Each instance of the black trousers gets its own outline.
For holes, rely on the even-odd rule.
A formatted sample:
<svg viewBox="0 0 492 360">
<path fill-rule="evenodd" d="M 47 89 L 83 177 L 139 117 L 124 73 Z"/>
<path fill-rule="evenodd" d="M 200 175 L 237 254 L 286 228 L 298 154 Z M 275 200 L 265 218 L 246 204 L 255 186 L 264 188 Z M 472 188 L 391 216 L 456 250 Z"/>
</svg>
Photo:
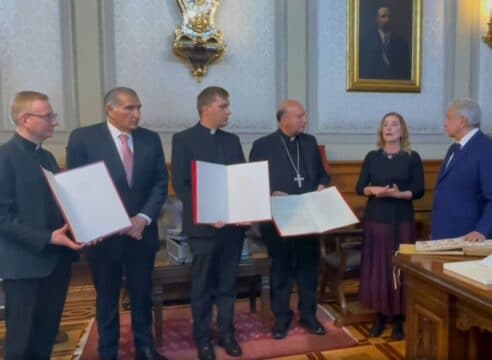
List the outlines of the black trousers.
<svg viewBox="0 0 492 360">
<path fill-rule="evenodd" d="M 217 333 L 220 338 L 234 334 L 233 318 L 236 295 L 236 286 L 239 262 L 243 244 L 243 233 L 234 229 L 219 231 L 215 238 L 192 238 L 188 240 L 193 255 L 191 293 L 191 303 L 193 318 L 193 333 L 196 346 L 201 347 L 205 345 L 211 340 L 210 325 L 212 318 L 212 308 L 215 301 L 217 308 Z"/>
<path fill-rule="evenodd" d="M 270 274 L 270 291 L 272 308 L 276 321 L 282 324 L 287 325 L 293 317 L 293 313 L 290 309 L 290 300 L 294 282 L 296 282 L 298 291 L 298 307 L 300 318 L 306 321 L 310 321 L 314 319 L 316 315 L 317 299 L 317 284 L 320 252 L 319 245 L 319 236 L 306 236 L 290 238 L 281 238 L 275 228 L 269 224 L 262 226 L 262 237 L 267 246 L 272 262 Z"/>
<path fill-rule="evenodd" d="M 97 295 L 96 302 L 96 317 L 99 335 L 98 352 L 100 357 L 108 357 L 117 356 L 118 352 L 120 330 L 119 313 L 119 304 L 123 273 L 126 277 L 126 283 L 130 299 L 132 330 L 136 349 L 153 348 L 152 325 L 152 301 L 151 297 L 152 287 L 152 275 L 156 253 L 137 240 L 131 240 L 121 239 L 127 242 L 121 256 L 116 258 L 104 256 L 98 251 L 88 251 L 87 254 Z"/>
<path fill-rule="evenodd" d="M 22 279 L 14 280 L 4 279 L 3 284 L 6 302 L 5 317 L 7 331 L 5 341 L 4 353 L 5 359 L 19 360 L 30 359 L 37 360 L 50 358 L 52 350 L 58 331 L 71 275 L 71 262 L 60 260 L 53 271 L 48 277 L 36 279 Z"/>
</svg>

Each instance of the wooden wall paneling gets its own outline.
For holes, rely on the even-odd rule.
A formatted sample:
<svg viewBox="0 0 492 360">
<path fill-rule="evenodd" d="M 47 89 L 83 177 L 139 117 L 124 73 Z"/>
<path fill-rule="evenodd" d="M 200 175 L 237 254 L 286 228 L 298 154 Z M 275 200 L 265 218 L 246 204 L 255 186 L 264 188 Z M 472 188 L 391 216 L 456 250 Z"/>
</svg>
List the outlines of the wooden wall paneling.
<svg viewBox="0 0 492 360">
<path fill-rule="evenodd" d="M 362 217 L 367 199 L 356 194 L 355 188 L 360 172 L 362 161 L 329 161 L 323 156 L 324 165 L 330 176 L 331 180 L 331 184 L 336 186 L 354 212 L 358 217 Z M 440 167 L 441 160 L 423 160 L 425 183 L 425 194 L 423 198 L 415 201 L 415 218 L 418 228 L 418 232 L 421 239 L 428 239 L 430 226 L 430 219 L 435 186 Z M 169 196 L 175 195 L 171 181 L 169 181 Z M 169 174 L 171 174 L 171 166 L 167 164 Z M 326 153 L 322 151 L 322 155 Z"/>
</svg>

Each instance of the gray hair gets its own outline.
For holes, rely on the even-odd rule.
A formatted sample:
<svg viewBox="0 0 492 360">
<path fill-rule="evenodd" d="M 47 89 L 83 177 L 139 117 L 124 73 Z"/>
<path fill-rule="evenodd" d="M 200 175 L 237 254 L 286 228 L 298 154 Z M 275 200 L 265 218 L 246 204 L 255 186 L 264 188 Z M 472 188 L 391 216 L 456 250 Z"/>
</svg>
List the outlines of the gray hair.
<svg viewBox="0 0 492 360">
<path fill-rule="evenodd" d="M 112 105 L 114 106 L 119 105 L 119 95 L 122 94 L 126 94 L 130 96 L 138 99 L 139 98 L 135 90 L 132 89 L 127 87 L 115 87 L 107 92 L 104 98 L 104 106 Z"/>
<path fill-rule="evenodd" d="M 468 126 L 474 128 L 480 128 L 481 120 L 481 110 L 479 104 L 474 100 L 470 98 L 464 98 L 453 101 L 449 104 L 448 109 L 452 108 L 458 111 L 460 115 L 466 118 L 468 123 Z"/>
</svg>

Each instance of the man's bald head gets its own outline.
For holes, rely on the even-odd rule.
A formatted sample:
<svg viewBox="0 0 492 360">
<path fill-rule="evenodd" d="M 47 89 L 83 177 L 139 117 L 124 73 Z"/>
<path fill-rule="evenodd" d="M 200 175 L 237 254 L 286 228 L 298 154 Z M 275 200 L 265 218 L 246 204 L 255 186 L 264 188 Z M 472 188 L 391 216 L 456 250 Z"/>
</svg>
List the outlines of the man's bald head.
<svg viewBox="0 0 492 360">
<path fill-rule="evenodd" d="M 305 110 L 303 106 L 299 101 L 292 99 L 286 99 L 279 104 L 276 116 L 279 123 L 279 127 L 285 135 L 291 136 L 295 136 L 299 134 L 304 132 L 307 121 Z"/>
</svg>

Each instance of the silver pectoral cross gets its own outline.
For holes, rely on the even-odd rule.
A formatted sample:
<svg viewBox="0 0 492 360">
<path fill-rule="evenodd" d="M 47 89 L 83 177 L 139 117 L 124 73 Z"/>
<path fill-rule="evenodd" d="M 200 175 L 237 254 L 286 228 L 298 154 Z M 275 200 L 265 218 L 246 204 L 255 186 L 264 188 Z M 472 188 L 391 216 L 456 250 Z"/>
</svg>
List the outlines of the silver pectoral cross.
<svg viewBox="0 0 492 360">
<path fill-rule="evenodd" d="M 294 178 L 294 182 L 295 180 L 298 184 L 298 187 L 301 188 L 302 186 L 302 181 L 304 181 L 304 178 L 299 175 L 301 174 L 297 173 L 296 177 Z"/>
</svg>

